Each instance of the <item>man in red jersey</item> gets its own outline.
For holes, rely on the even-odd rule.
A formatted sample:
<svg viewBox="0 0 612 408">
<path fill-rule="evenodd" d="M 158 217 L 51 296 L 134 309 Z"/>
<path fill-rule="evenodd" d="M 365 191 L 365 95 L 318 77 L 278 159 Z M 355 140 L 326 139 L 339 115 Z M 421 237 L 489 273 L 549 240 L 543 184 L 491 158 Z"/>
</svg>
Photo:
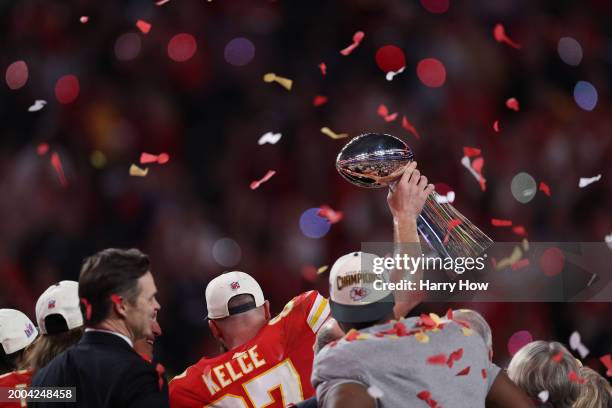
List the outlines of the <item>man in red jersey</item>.
<svg viewBox="0 0 612 408">
<path fill-rule="evenodd" d="M 313 357 L 313 346 L 317 332 L 329 316 L 328 300 L 315 291 L 303 293 L 292 299 L 277 317 L 270 319 L 269 304 L 256 280 L 244 272 L 230 272 L 221 275 L 211 281 L 206 288 L 209 328 L 226 352 L 214 358 L 203 358 L 170 382 L 170 403 L 173 408 L 211 406 L 226 407 L 284 407 L 314 396 L 314 390 L 310 382 Z"/>
<path fill-rule="evenodd" d="M 26 348 L 31 345 L 38 335 L 38 332 L 28 317 L 20 311 L 12 309 L 0 309 L 0 338 L 2 357 L 14 368 L 20 366 L 23 360 Z M 28 369 L 13 371 L 0 376 L 0 387 L 23 388 L 30 385 L 33 373 Z M 0 407 L 4 408 L 23 407 L 27 406 L 25 400 L 13 402 L 0 402 Z"/>
</svg>

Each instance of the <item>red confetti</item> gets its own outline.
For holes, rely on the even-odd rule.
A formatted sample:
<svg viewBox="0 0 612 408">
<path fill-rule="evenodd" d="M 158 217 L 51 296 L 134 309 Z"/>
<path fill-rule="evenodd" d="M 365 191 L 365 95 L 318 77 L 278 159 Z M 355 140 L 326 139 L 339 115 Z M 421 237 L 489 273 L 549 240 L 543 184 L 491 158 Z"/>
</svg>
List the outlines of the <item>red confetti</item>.
<svg viewBox="0 0 612 408">
<path fill-rule="evenodd" d="M 262 179 L 251 182 L 250 187 L 251 191 L 256 189 L 263 183 L 269 180 L 276 172 L 277 171 L 271 170 L 270 169 Z"/>
<path fill-rule="evenodd" d="M 402 323 L 398 322 L 394 324 L 394 327 L 393 327 L 396 332 L 397 336 L 401 337 L 409 335 L 408 334 L 406 328 L 406 326 Z"/>
<path fill-rule="evenodd" d="M 525 258 L 515 262 L 511 265 L 512 270 L 516 270 L 521 269 L 530 265 L 529 259 Z"/>
<path fill-rule="evenodd" d="M 429 391 L 424 390 L 424 391 L 419 392 L 417 395 L 418 398 L 422 400 L 426 400 L 430 399 L 431 395 Z"/>
<path fill-rule="evenodd" d="M 444 353 L 440 353 L 429 357 L 427 359 L 427 364 L 434 365 L 446 365 L 447 359 L 446 355 Z"/>
<path fill-rule="evenodd" d="M 485 158 L 479 157 L 472 161 L 471 166 L 477 174 L 478 174 L 479 178 L 478 180 L 482 191 L 486 191 L 486 181 L 482 175 L 482 168 L 484 165 L 484 159 Z"/>
<path fill-rule="evenodd" d="M 322 205 L 319 210 L 317 214 L 318 215 L 327 219 L 331 224 L 335 224 L 343 219 L 343 212 L 334 210 L 330 207 L 326 205 Z"/>
<path fill-rule="evenodd" d="M 477 148 L 469 147 L 463 147 L 464 155 L 464 156 L 471 157 L 477 156 L 481 154 L 481 150 Z"/>
<path fill-rule="evenodd" d="M 74 102 L 77 98 L 79 94 L 80 88 L 78 78 L 74 75 L 70 74 L 62 77 L 56 82 L 55 89 L 55 96 L 59 103 L 64 104 L 68 104 Z"/>
<path fill-rule="evenodd" d="M 446 75 L 446 71 L 444 65 L 438 60 L 434 58 L 427 58 L 420 61 L 417 66 L 417 75 L 419 79 L 425 86 L 433 88 L 441 87 L 445 83 Z"/>
<path fill-rule="evenodd" d="M 546 276 L 553 277 L 561 273 L 564 267 L 565 260 L 565 256 L 562 250 L 558 248 L 554 247 L 550 247 L 545 250 L 540 258 L 539 263 L 541 269 Z"/>
<path fill-rule="evenodd" d="M 422 6 L 430 12 L 435 14 L 439 14 L 448 11 L 449 7 L 449 0 L 421 0 Z"/>
<path fill-rule="evenodd" d="M 556 362 L 560 362 L 563 358 L 564 353 L 562 351 L 560 352 L 559 352 L 555 355 L 552 358 L 552 360 Z"/>
<path fill-rule="evenodd" d="M 185 33 L 181 33 L 174 36 L 169 42 L 167 47 L 167 51 L 168 55 L 173 61 L 180 62 L 184 62 L 192 58 L 195 53 L 197 49 L 197 44 L 195 39 L 192 35 Z"/>
<path fill-rule="evenodd" d="M 491 224 L 494 226 L 501 227 L 512 226 L 512 224 L 513 224 L 511 220 L 507 220 L 497 219 L 493 218 L 492 220 L 491 218 Z"/>
<path fill-rule="evenodd" d="M 353 39 L 353 43 L 339 52 L 343 55 L 347 56 L 352 53 L 353 50 L 360 44 L 363 39 L 365 35 L 363 31 L 358 31 L 354 34 Z"/>
<path fill-rule="evenodd" d="M 572 382 L 579 384 L 583 384 L 585 383 L 585 379 L 579 376 L 576 372 L 572 371 L 570 371 L 568 375 L 568 379 Z"/>
<path fill-rule="evenodd" d="M 386 122 L 390 122 L 395 120 L 397 118 L 398 114 L 398 113 L 389 114 L 388 108 L 383 104 L 381 104 L 378 108 L 377 112 L 379 116 L 381 116 Z"/>
<path fill-rule="evenodd" d="M 453 320 L 453 310 L 449 308 L 447 311 L 446 316 L 447 319 L 452 320 Z"/>
<path fill-rule="evenodd" d="M 606 375 L 610 377 L 612 377 L 612 355 L 610 354 L 608 354 L 601 357 L 600 356 L 600 360 L 602 363 L 607 369 Z"/>
<path fill-rule="evenodd" d="M 487 377 L 487 373 L 486 369 L 482 369 L 481 371 L 481 375 L 483 379 L 486 379 Z"/>
<path fill-rule="evenodd" d="M 402 120 L 402 127 L 414 135 L 418 141 L 420 138 L 420 136 L 414 126 L 410 123 L 405 115 L 403 115 Z"/>
<path fill-rule="evenodd" d="M 343 338 L 347 341 L 350 342 L 356 340 L 359 335 L 360 335 L 359 331 L 353 329 L 349 331 L 349 333 Z"/>
<path fill-rule="evenodd" d="M 89 20 L 89 17 L 87 16 L 81 16 L 79 20 L 82 24 L 86 24 Z"/>
<path fill-rule="evenodd" d="M 313 99 L 313 106 L 317 107 L 327 103 L 328 99 L 326 96 L 318 95 Z"/>
<path fill-rule="evenodd" d="M 512 97 L 513 98 L 509 98 L 506 102 L 506 106 L 507 108 L 518 112 L 520 109 L 518 100 L 516 98 Z"/>
<path fill-rule="evenodd" d="M 302 277 L 306 280 L 310 282 L 315 282 L 317 279 L 317 270 L 314 266 L 308 265 L 310 266 L 304 266 L 301 271 L 302 275 Z"/>
<path fill-rule="evenodd" d="M 493 33 L 494 37 L 497 42 L 504 43 L 516 49 L 521 49 L 521 45 L 511 40 L 506 34 L 503 25 L 498 23 L 494 28 Z"/>
<path fill-rule="evenodd" d="M 470 370 L 470 366 L 468 366 L 456 374 L 456 376 L 464 376 L 469 374 Z"/>
<path fill-rule="evenodd" d="M 526 228 L 525 230 L 524 226 L 518 225 L 520 226 L 514 226 L 512 229 L 512 231 L 516 234 L 520 236 L 524 236 L 527 235 Z"/>
<path fill-rule="evenodd" d="M 376 62 L 379 68 L 385 73 L 393 71 L 393 72 L 397 71 L 401 69 L 406 66 L 406 61 L 404 53 L 401 48 L 393 45 L 385 45 L 377 50 L 375 57 Z"/>
<path fill-rule="evenodd" d="M 550 187 L 545 183 L 544 182 L 540 182 L 539 186 L 539 190 L 543 192 L 545 195 L 550 196 L 551 196 L 551 194 Z"/>
<path fill-rule="evenodd" d="M 533 341 L 533 337 L 530 332 L 525 330 L 521 330 L 513 334 L 508 341 L 507 345 L 508 353 L 512 356 L 516 353 L 523 347 L 529 343 Z"/>
<path fill-rule="evenodd" d="M 151 28 L 151 24 L 143 20 L 138 20 L 136 23 L 136 27 L 144 34 L 148 34 Z"/>
<path fill-rule="evenodd" d="M 493 124 L 493 130 L 498 133 L 500 132 L 499 121 L 500 120 L 495 120 Z"/>
<path fill-rule="evenodd" d="M 320 70 L 322 75 L 326 75 L 326 72 L 327 68 L 325 63 L 323 62 L 321 62 L 318 66 Z"/>
<path fill-rule="evenodd" d="M 28 67 L 25 61 L 20 60 L 12 63 L 8 67 L 6 71 L 5 78 L 6 82 L 8 86 L 11 90 L 15 90 L 20 88 L 24 86 L 27 82 L 29 75 Z"/>
<path fill-rule="evenodd" d="M 40 143 L 37 147 L 37 154 L 40 156 L 44 155 L 48 152 L 49 148 L 49 145 L 46 143 Z"/>
<path fill-rule="evenodd" d="M 159 155 L 155 155 L 144 152 L 142 152 L 140 158 L 140 163 L 143 164 L 153 163 L 164 164 L 168 162 L 169 160 L 169 155 L 166 153 L 162 153 Z"/>
<path fill-rule="evenodd" d="M 446 364 L 447 364 L 449 368 L 452 368 L 455 361 L 459 361 L 462 358 L 463 354 L 463 348 L 459 348 L 451 353 Z"/>
<path fill-rule="evenodd" d="M 438 325 L 435 322 L 429 315 L 425 314 L 421 314 L 418 323 L 419 326 L 424 326 L 428 328 L 434 328 Z"/>
<path fill-rule="evenodd" d="M 53 151 L 51 158 L 51 163 L 55 170 L 58 176 L 60 183 L 63 187 L 67 187 L 68 185 L 58 153 L 54 152 Z"/>
</svg>

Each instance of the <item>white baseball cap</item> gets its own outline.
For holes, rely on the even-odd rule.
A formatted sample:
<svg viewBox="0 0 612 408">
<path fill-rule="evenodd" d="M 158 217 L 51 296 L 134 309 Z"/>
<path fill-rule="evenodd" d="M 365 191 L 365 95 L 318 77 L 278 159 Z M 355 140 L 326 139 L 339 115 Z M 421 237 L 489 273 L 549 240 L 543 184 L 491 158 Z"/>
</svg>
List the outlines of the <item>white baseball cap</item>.
<svg viewBox="0 0 612 408">
<path fill-rule="evenodd" d="M 78 292 L 78 282 L 68 280 L 64 280 L 49 287 L 38 299 L 36 306 L 36 317 L 39 329 L 42 334 L 49 334 L 46 324 L 46 318 L 52 315 L 58 315 L 62 317 L 66 324 L 68 330 L 83 326 L 83 316 L 80 307 L 80 302 Z"/>
<path fill-rule="evenodd" d="M 38 335 L 38 332 L 31 320 L 25 314 L 18 310 L 12 309 L 0 309 L 0 342 L 6 355 L 11 354 L 23 349 L 32 343 Z"/>
<path fill-rule="evenodd" d="M 378 258 L 375 254 L 360 252 L 352 252 L 341 257 L 335 262 L 330 271 L 330 307 L 332 316 L 338 321 L 350 323 L 373 322 L 385 317 L 393 310 L 394 300 L 392 292 L 378 284 L 379 289 L 375 289 L 375 281 L 389 282 L 389 275 L 387 271 L 380 274 L 374 273 L 374 259 Z"/>
<path fill-rule="evenodd" d="M 238 271 L 234 271 L 225 273 L 215 278 L 207 285 L 205 293 L 208 316 L 209 319 L 219 319 L 227 317 L 231 315 L 242 313 L 262 305 L 266 302 L 261 288 L 255 279 L 246 273 Z M 243 294 L 253 295 L 254 301 L 249 303 L 232 308 L 228 308 L 228 303 L 232 297 Z"/>
</svg>

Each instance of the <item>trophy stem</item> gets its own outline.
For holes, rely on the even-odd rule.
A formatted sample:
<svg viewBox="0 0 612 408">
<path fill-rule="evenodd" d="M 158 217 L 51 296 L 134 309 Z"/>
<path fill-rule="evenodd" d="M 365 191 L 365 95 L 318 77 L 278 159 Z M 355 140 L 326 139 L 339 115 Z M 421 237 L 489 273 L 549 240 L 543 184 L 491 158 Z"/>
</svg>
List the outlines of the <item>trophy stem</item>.
<svg viewBox="0 0 612 408">
<path fill-rule="evenodd" d="M 438 202 L 438 194 L 433 191 L 427 199 L 422 211 L 417 220 L 417 225 L 419 232 L 423 238 L 442 258 L 477 257 L 494 243 L 491 239 L 450 204 L 442 204 Z"/>
</svg>

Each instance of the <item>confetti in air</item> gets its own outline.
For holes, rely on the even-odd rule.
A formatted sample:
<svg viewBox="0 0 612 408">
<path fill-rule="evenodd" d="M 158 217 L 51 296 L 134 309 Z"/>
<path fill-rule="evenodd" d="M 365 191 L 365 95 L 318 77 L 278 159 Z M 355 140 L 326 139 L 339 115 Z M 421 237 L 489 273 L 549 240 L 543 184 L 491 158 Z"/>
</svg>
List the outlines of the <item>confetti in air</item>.
<svg viewBox="0 0 612 408">
<path fill-rule="evenodd" d="M 55 89 L 55 94 L 56 98 L 60 104 L 69 104 L 75 101 L 78 96 L 80 91 L 80 87 L 78 79 L 75 75 L 70 74 L 62 77 L 56 82 Z"/>
<path fill-rule="evenodd" d="M 135 164 L 131 164 L 130 168 L 129 169 L 129 174 L 130 176 L 141 177 L 145 177 L 148 173 L 148 168 L 143 169 L 139 167 Z"/>
<path fill-rule="evenodd" d="M 60 158 L 57 152 L 53 152 L 51 156 L 51 163 L 55 170 L 58 176 L 60 183 L 64 188 L 68 186 L 68 185 L 61 162 Z"/>
<path fill-rule="evenodd" d="M 513 97 L 512 97 L 506 100 L 506 106 L 507 108 L 517 112 L 521 110 L 520 109 L 519 103 L 517 99 Z"/>
<path fill-rule="evenodd" d="M 464 156 L 461 160 L 461 164 L 474 176 L 479 183 L 481 190 L 484 191 L 486 190 L 486 179 L 482 175 L 482 166 L 484 162 L 481 156 L 473 161 L 475 162 L 470 162 L 470 158 L 468 156 Z"/>
<path fill-rule="evenodd" d="M 37 153 L 39 156 L 43 156 L 44 155 L 49 151 L 49 147 L 48 143 L 40 143 L 37 147 Z"/>
<path fill-rule="evenodd" d="M 514 270 L 518 270 L 526 267 L 530 265 L 530 263 L 529 259 L 524 258 L 511 264 L 511 268 L 514 272 Z"/>
<path fill-rule="evenodd" d="M 405 54 L 402 49 L 394 45 L 385 45 L 377 50 L 375 57 L 377 65 L 383 72 L 387 73 L 401 71 L 405 68 L 406 64 Z"/>
<path fill-rule="evenodd" d="M 570 348 L 577 351 L 580 355 L 582 360 L 583 359 L 588 356 L 590 352 L 588 348 L 581 342 L 581 337 L 578 331 L 574 331 L 570 336 L 569 341 Z"/>
<path fill-rule="evenodd" d="M 318 66 L 320 70 L 322 75 L 325 76 L 327 71 L 327 68 L 325 63 L 323 62 L 321 62 Z"/>
<path fill-rule="evenodd" d="M 195 53 L 197 49 L 197 44 L 195 39 L 193 35 L 186 33 L 181 33 L 172 37 L 168 43 L 167 48 L 167 53 L 170 59 L 176 62 L 185 62 L 192 58 Z"/>
<path fill-rule="evenodd" d="M 356 47 L 360 44 L 363 39 L 365 35 L 363 31 L 358 31 L 354 34 L 353 39 L 353 43 L 347 47 L 340 51 L 340 52 L 343 56 L 347 56 L 351 54 Z"/>
<path fill-rule="evenodd" d="M 524 346 L 533 341 L 533 338 L 530 332 L 525 330 L 521 330 L 513 334 L 508 341 L 507 347 L 510 355 L 513 356 Z"/>
<path fill-rule="evenodd" d="M 600 360 L 607 370 L 606 374 L 608 377 L 612 377 L 612 354 L 608 354 L 601 357 L 600 356 Z"/>
<path fill-rule="evenodd" d="M 156 163 L 160 164 L 164 164 L 168 162 L 169 160 L 169 155 L 166 153 L 162 153 L 158 155 L 155 155 L 143 152 L 140 157 L 140 164 Z"/>
<path fill-rule="evenodd" d="M 494 28 L 493 33 L 495 40 L 500 43 L 504 43 L 516 49 L 521 49 L 521 45 L 513 41 L 506 35 L 505 30 L 503 25 L 498 23 Z"/>
<path fill-rule="evenodd" d="M 544 193 L 545 195 L 550 197 L 551 196 L 551 192 L 550 188 L 546 183 L 542 182 L 540 182 L 538 189 Z"/>
<path fill-rule="evenodd" d="M 157 6 L 161 6 L 169 2 L 171 0 L 160 0 L 155 3 Z"/>
<path fill-rule="evenodd" d="M 473 157 L 477 156 L 481 154 L 481 150 L 477 148 L 469 147 L 463 147 L 464 155 L 465 156 L 469 157 Z"/>
<path fill-rule="evenodd" d="M 138 20 L 136 23 L 136 27 L 144 34 L 148 34 L 151 28 L 151 24 L 143 20 Z"/>
<path fill-rule="evenodd" d="M 493 124 L 493 130 L 497 133 L 501 132 L 500 131 L 499 120 L 495 120 Z"/>
<path fill-rule="evenodd" d="M 493 226 L 502 227 L 512 226 L 512 224 L 513 224 L 511 220 L 507 220 L 497 219 L 493 218 L 495 219 L 491 219 L 491 223 Z"/>
<path fill-rule="evenodd" d="M 35 100 L 34 104 L 32 105 L 28 108 L 28 112 L 34 112 L 39 111 L 44 108 L 47 103 L 45 100 Z"/>
<path fill-rule="evenodd" d="M 382 104 L 378 106 L 377 114 L 380 116 L 386 121 L 384 122 L 389 122 L 393 121 L 397 118 L 398 114 L 397 112 L 392 114 L 390 114 L 387 107 L 383 104 Z"/>
<path fill-rule="evenodd" d="M 409 121 L 405 115 L 403 115 L 402 120 L 402 127 L 414 135 L 417 140 L 420 140 L 420 136 L 415 127 Z"/>
<path fill-rule="evenodd" d="M 539 263 L 541 269 L 545 275 L 549 277 L 553 277 L 559 275 L 563 270 L 565 263 L 565 255 L 563 251 L 556 247 L 550 247 L 545 250 L 542 254 L 540 258 Z"/>
<path fill-rule="evenodd" d="M 583 188 L 591 184 L 600 180 L 602 176 L 601 174 L 597 174 L 599 175 L 593 177 L 587 178 L 581 177 L 579 181 L 579 188 Z"/>
<path fill-rule="evenodd" d="M 293 82 L 291 79 L 285 78 L 277 75 L 273 73 L 266 73 L 263 78 L 264 82 L 268 83 L 275 82 L 279 83 L 283 87 L 288 90 L 291 90 Z"/>
<path fill-rule="evenodd" d="M 79 20 L 82 24 L 86 24 L 89 20 L 89 17 L 87 16 L 81 16 Z"/>
<path fill-rule="evenodd" d="M 446 78 L 446 69 L 442 62 L 434 58 L 427 58 L 420 61 L 417 66 L 417 75 L 420 81 L 426 86 L 432 88 L 437 88 L 444 85 Z"/>
<path fill-rule="evenodd" d="M 329 268 L 329 266 L 327 265 L 323 265 L 317 269 L 317 274 L 320 275 L 326 272 Z"/>
<path fill-rule="evenodd" d="M 323 127 L 322 129 L 321 127 L 321 132 L 325 135 L 331 138 L 336 140 L 337 139 L 347 138 L 349 135 L 346 133 L 339 133 L 341 134 L 336 133 L 329 128 L 327 127 Z"/>
<path fill-rule="evenodd" d="M 548 400 L 549 396 L 549 392 L 548 390 L 544 390 L 539 393 L 538 392 L 538 397 L 542 403 L 546 403 Z"/>
<path fill-rule="evenodd" d="M 252 181 L 250 185 L 250 189 L 253 190 L 257 189 L 261 184 L 267 181 L 273 176 L 275 175 L 276 171 L 272 170 L 269 170 L 260 180 Z"/>
<path fill-rule="evenodd" d="M 330 207 L 327 205 L 322 205 L 320 208 L 319 212 L 316 214 L 318 215 L 325 218 L 332 224 L 333 224 L 337 223 L 343 219 L 343 212 L 334 210 Z"/>
<path fill-rule="evenodd" d="M 258 145 L 262 145 L 267 143 L 270 144 L 275 144 L 281 139 L 282 135 L 283 134 L 279 133 L 267 132 L 259 138 L 258 143 Z"/>
<path fill-rule="evenodd" d="M 313 106 L 317 107 L 323 105 L 327 103 L 328 99 L 326 96 L 321 95 L 317 95 L 313 100 Z"/>
<path fill-rule="evenodd" d="M 8 67 L 6 71 L 5 78 L 6 82 L 8 86 L 11 90 L 16 90 L 24 86 L 27 82 L 29 74 L 28 67 L 25 61 L 20 60 L 12 63 Z"/>
<path fill-rule="evenodd" d="M 420 0 L 422 6 L 428 11 L 434 14 L 439 14 L 444 13 L 449 10 L 450 0 Z"/>
<path fill-rule="evenodd" d="M 390 71 L 386 73 L 385 77 L 387 81 L 392 81 L 394 77 L 403 72 L 404 72 L 405 68 L 405 66 L 396 71 Z"/>
</svg>

